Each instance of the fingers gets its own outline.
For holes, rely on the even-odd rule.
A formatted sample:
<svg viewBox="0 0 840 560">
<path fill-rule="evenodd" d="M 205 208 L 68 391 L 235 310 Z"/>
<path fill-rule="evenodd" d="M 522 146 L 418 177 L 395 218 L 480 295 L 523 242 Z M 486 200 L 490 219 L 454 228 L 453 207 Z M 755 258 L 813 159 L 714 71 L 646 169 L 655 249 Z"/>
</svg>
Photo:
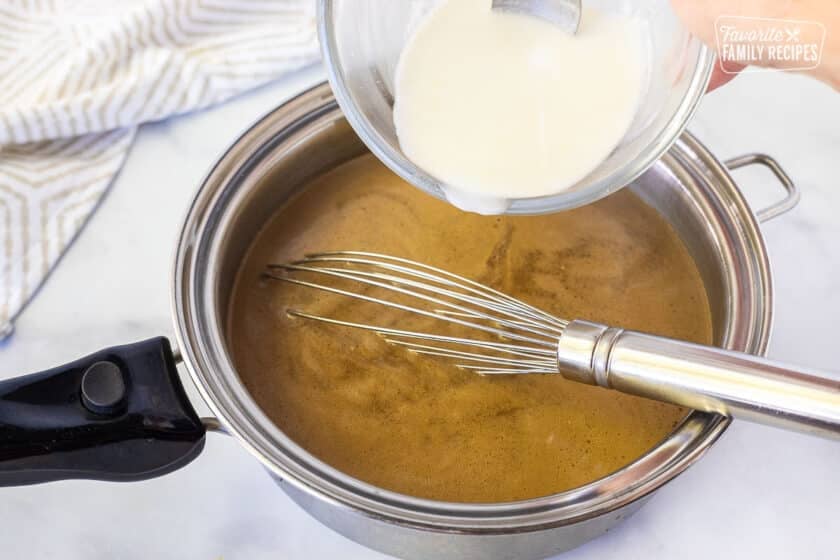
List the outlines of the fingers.
<svg viewBox="0 0 840 560">
<path fill-rule="evenodd" d="M 722 70 L 720 64 L 716 62 L 708 87 L 707 92 L 713 91 L 729 82 L 736 77 L 741 70 L 745 67 L 741 64 L 734 72 L 729 68 L 726 73 Z"/>
</svg>

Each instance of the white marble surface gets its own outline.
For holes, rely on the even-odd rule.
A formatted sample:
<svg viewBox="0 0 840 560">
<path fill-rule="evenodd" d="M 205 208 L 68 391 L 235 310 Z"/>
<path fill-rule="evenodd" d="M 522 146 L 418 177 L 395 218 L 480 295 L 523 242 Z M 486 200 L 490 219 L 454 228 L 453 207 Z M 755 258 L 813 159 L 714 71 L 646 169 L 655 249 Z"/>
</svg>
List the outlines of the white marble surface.
<svg viewBox="0 0 840 560">
<path fill-rule="evenodd" d="M 321 79 L 322 71 L 315 67 L 214 109 L 144 127 L 109 195 L 38 297 L 18 321 L 16 334 L 0 347 L 0 378 L 50 367 L 103 347 L 172 332 L 168 295 L 171 258 L 180 220 L 202 176 L 222 150 L 255 119 L 301 89 Z M 322 527 L 286 498 L 252 457 L 228 438 L 210 434 L 204 454 L 186 468 L 160 479 L 128 485 L 78 481 L 0 490 L 0 558 L 122 559 L 263 559 L 334 558 L 366 560 L 384 558 Z M 705 459 L 666 487 L 637 515 L 605 537 L 563 556 L 564 560 L 738 557 L 771 559 L 838 558 L 840 488 L 840 445 L 737 422 Z M 837 323 L 840 312 L 840 93 L 801 77 L 779 74 L 746 75 L 706 99 L 691 129 L 721 158 L 762 150 L 778 158 L 803 189 L 802 204 L 791 213 L 763 226 L 776 280 L 776 323 L 769 356 L 824 368 L 840 368 Z M 737 175 L 756 206 L 780 195 L 768 173 L 746 171 Z"/>
</svg>

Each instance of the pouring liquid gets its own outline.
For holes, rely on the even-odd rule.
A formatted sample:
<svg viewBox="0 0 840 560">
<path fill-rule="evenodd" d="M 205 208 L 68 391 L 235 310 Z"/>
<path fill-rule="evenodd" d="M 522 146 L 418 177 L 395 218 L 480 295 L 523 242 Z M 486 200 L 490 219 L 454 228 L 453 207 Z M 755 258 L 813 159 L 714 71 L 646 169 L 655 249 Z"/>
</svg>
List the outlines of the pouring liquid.
<svg viewBox="0 0 840 560">
<path fill-rule="evenodd" d="M 584 9 L 579 32 L 572 37 L 553 25 L 530 16 L 492 11 L 490 0 L 446 0 L 427 16 L 404 48 L 396 71 L 394 121 L 400 145 L 407 157 L 446 184 L 447 199 L 459 208 L 484 214 L 503 213 L 510 199 L 551 195 L 570 188 L 600 165 L 622 140 L 633 122 L 643 87 L 643 62 L 642 23 L 637 19 Z"/>
</svg>

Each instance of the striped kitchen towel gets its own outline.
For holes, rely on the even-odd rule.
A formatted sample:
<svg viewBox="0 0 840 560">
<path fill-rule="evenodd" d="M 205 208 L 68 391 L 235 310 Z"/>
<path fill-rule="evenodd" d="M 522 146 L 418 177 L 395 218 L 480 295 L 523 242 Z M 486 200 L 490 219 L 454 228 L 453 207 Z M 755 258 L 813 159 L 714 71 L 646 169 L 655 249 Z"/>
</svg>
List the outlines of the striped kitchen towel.
<svg viewBox="0 0 840 560">
<path fill-rule="evenodd" d="M 82 227 L 122 165 L 139 124 L 210 106 L 316 60 L 318 51 L 313 0 L 0 0 L 0 339 L 11 332 L 13 322 Z"/>
</svg>

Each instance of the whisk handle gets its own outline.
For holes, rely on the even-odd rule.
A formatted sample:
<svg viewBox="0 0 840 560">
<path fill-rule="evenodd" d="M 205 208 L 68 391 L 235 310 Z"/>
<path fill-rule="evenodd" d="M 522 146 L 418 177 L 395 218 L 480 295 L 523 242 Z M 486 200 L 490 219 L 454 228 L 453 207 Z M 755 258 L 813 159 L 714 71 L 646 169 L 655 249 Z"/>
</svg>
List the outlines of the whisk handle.
<svg viewBox="0 0 840 560">
<path fill-rule="evenodd" d="M 784 364 L 747 354 L 619 329 L 582 321 L 573 321 L 564 331 L 558 343 L 558 363 L 560 372 L 567 378 L 673 404 L 840 440 L 840 376 Z"/>
</svg>

